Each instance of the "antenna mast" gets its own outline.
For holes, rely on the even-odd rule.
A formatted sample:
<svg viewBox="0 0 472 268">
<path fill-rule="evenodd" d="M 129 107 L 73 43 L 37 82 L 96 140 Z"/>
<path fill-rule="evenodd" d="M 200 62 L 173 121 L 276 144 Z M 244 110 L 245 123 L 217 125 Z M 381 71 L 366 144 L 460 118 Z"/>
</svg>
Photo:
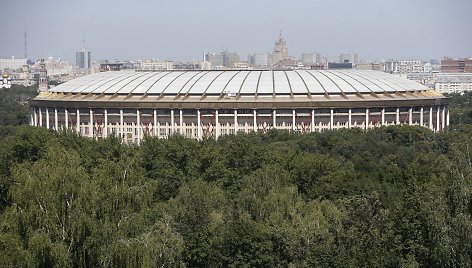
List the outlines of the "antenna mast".
<svg viewBox="0 0 472 268">
<path fill-rule="evenodd" d="M 24 35 L 24 58 L 27 59 L 27 33 L 25 30 Z"/>
</svg>

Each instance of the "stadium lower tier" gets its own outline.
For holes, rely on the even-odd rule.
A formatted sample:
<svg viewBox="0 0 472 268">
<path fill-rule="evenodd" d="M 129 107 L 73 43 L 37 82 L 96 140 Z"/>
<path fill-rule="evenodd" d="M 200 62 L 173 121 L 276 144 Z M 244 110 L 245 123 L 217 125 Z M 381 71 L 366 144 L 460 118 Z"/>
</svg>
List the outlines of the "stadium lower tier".
<svg viewBox="0 0 472 268">
<path fill-rule="evenodd" d="M 44 107 L 32 106 L 30 115 L 31 125 L 56 130 L 71 129 L 83 136 L 99 139 L 112 135 L 120 137 L 124 143 L 139 143 L 146 135 L 165 138 L 177 133 L 186 137 L 195 139 L 212 138 L 243 132 L 260 132 L 264 133 L 271 129 L 275 129 L 301 133 L 319 132 L 327 130 L 346 128 L 358 128 L 365 129 L 393 125 L 417 125 L 436 131 L 441 131 L 447 128 L 449 124 L 449 111 L 447 105 L 430 106 L 366 108 L 330 108 L 308 109 L 167 109 L 122 109 L 112 108 L 102 109 L 96 108 Z"/>
</svg>

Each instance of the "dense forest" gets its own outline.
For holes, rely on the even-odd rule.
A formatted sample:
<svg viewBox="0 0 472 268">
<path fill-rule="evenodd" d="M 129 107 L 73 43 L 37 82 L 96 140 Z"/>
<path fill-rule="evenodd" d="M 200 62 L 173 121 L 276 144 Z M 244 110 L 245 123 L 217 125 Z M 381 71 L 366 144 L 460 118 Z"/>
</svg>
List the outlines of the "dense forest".
<svg viewBox="0 0 472 268">
<path fill-rule="evenodd" d="M 239 134 L 212 140 L 195 141 L 176 135 L 166 140 L 148 138 L 139 146 L 124 145 L 115 137 L 97 141 L 81 137 L 71 132 L 59 132 L 26 126 L 3 127 L 0 151 L 0 267 L 419 267 L 472 267 L 472 127 L 469 123 L 471 110 L 467 95 L 452 95 L 451 131 L 437 134 L 420 127 L 399 126 L 383 127 L 366 131 L 356 129 L 304 134 L 270 131 L 266 134 Z"/>
</svg>

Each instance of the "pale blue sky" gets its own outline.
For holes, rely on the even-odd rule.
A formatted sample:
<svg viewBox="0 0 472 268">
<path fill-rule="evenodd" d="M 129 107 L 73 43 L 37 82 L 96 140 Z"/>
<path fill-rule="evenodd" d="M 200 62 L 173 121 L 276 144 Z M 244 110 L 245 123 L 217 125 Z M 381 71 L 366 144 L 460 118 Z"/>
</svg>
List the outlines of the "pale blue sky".
<svg viewBox="0 0 472 268">
<path fill-rule="evenodd" d="M 22 57 L 24 53 L 23 33 L 27 28 L 28 40 L 28 59 L 53 56 L 75 61 L 75 52 L 81 48 L 83 38 L 92 55 L 92 60 L 111 59 L 139 59 L 150 58 L 180 60 L 200 59 L 204 51 L 216 52 L 223 48 L 239 53 L 244 60 L 249 53 L 271 51 L 280 30 L 287 41 L 290 55 L 300 57 L 302 52 L 316 51 L 332 59 L 336 59 L 340 52 L 358 51 L 360 59 L 368 60 L 396 58 L 401 59 L 440 59 L 444 56 L 457 57 L 472 57 L 472 0 L 466 0 L 361 0 L 325 0 L 288 0 L 284 1 L 266 0 L 175 0 L 162 1 L 140 0 L 129 1 L 66 0 L 0 0 L 0 8 L 3 24 L 0 43 L 0 57 Z"/>
</svg>

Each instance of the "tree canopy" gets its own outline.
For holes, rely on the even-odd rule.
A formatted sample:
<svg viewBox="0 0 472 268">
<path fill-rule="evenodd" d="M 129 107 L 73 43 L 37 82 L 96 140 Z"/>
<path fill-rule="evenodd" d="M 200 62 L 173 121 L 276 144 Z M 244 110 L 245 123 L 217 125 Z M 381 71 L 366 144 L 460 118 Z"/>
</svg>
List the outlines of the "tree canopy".
<svg viewBox="0 0 472 268">
<path fill-rule="evenodd" d="M 451 131 L 436 133 L 421 127 L 400 126 L 382 127 L 369 130 L 350 129 L 304 134 L 270 131 L 266 134 L 240 134 L 199 141 L 189 139 L 176 135 L 166 139 L 147 137 L 140 146 L 124 145 L 115 136 L 96 141 L 69 131 L 58 132 L 29 126 L 9 127 L 0 140 L 0 267 L 420 267 L 472 267 L 472 126 L 464 122 L 450 126 Z"/>
<path fill-rule="evenodd" d="M 0 236 L 0 266 L 67 267 L 288 267 L 339 266 L 346 267 L 396 267 L 400 266 L 465 267 L 472 265 L 472 221 L 471 217 L 472 163 L 471 158 L 472 130 L 468 128 L 437 134 L 419 127 L 393 126 L 364 131 L 354 129 L 301 135 L 275 131 L 265 134 L 241 134 L 214 140 L 194 141 L 176 135 L 164 140 L 149 137 L 139 146 L 122 145 L 116 137 L 96 141 L 68 132 L 59 133 L 35 127 L 20 127 L 15 134 L 3 140 L 0 150 L 1 207 Z"/>
</svg>

